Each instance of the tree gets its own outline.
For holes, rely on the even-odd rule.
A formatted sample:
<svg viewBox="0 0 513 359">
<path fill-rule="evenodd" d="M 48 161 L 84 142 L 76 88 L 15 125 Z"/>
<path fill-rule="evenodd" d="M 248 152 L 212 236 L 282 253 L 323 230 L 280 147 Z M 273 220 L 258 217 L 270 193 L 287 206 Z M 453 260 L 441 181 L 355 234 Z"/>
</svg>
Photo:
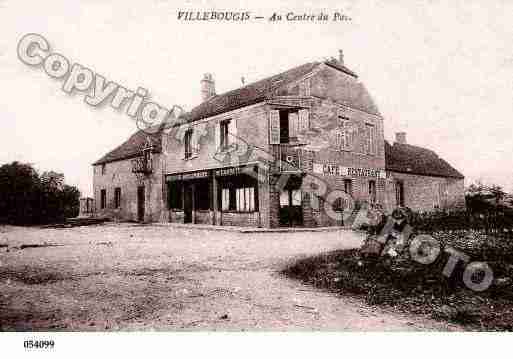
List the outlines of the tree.
<svg viewBox="0 0 513 359">
<path fill-rule="evenodd" d="M 40 176 L 30 164 L 26 164 L 15 161 L 0 167 L 0 223 L 19 224 L 39 224 L 63 221 L 67 217 L 76 216 L 78 213 L 80 192 L 76 187 L 64 185 L 64 175 L 53 171 L 47 171 Z"/>
<path fill-rule="evenodd" d="M 493 184 L 491 185 L 486 185 L 481 182 L 471 184 L 467 189 L 465 196 L 467 207 L 472 213 L 483 213 L 497 210 L 501 205 L 503 200 L 506 198 L 507 194 L 501 186 Z"/>
</svg>

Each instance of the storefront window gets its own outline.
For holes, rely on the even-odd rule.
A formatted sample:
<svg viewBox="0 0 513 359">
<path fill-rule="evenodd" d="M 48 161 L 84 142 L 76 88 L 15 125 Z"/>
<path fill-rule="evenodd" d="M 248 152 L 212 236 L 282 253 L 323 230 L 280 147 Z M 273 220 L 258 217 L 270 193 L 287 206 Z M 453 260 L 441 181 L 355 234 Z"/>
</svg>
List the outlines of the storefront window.
<svg viewBox="0 0 513 359">
<path fill-rule="evenodd" d="M 257 183 L 255 179 L 246 175 L 238 175 L 234 176 L 224 176 L 219 179 L 221 187 L 220 191 L 218 193 L 218 200 L 222 211 L 252 212 L 258 210 L 258 202 Z"/>
<path fill-rule="evenodd" d="M 247 187 L 243 188 L 236 188 L 236 210 L 240 212 L 247 212 L 255 210 L 254 191 L 254 187 Z"/>
</svg>

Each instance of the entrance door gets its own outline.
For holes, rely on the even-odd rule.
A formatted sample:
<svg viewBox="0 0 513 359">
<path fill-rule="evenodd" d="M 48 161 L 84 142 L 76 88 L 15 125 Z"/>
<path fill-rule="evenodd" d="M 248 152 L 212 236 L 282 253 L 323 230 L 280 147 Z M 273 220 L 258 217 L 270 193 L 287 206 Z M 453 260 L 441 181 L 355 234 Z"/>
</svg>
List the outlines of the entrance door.
<svg viewBox="0 0 513 359">
<path fill-rule="evenodd" d="M 184 186 L 184 223 L 191 223 L 192 221 L 192 208 L 193 194 L 192 187 L 190 186 Z"/>
<path fill-rule="evenodd" d="M 138 186 L 137 191 L 137 218 L 139 222 L 143 222 L 144 221 L 145 213 L 145 187 L 143 186 Z"/>
<path fill-rule="evenodd" d="M 395 183 L 396 201 L 396 205 L 399 206 L 404 206 L 404 185 L 402 181 L 396 181 Z"/>
<path fill-rule="evenodd" d="M 303 226 L 303 215 L 301 203 L 302 193 L 300 189 L 284 189 L 280 194 L 280 210 L 279 214 L 280 218 L 280 225 L 285 226 Z"/>
</svg>

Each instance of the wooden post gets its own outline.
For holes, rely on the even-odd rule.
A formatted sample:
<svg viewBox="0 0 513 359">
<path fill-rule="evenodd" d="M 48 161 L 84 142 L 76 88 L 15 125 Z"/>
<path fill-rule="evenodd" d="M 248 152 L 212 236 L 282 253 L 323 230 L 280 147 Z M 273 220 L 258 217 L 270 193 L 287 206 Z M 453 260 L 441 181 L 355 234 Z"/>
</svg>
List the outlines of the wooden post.
<svg viewBox="0 0 513 359">
<path fill-rule="evenodd" d="M 213 170 L 212 175 L 212 184 L 213 214 L 213 225 L 220 224 L 220 222 L 218 216 L 218 195 L 217 197 L 218 191 L 218 182 L 214 172 Z"/>
</svg>

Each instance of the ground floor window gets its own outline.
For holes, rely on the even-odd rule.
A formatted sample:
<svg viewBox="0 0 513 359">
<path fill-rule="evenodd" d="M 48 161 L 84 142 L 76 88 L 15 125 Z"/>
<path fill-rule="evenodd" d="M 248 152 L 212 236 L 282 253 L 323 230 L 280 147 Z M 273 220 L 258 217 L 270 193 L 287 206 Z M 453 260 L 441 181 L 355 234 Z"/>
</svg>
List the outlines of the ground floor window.
<svg viewBox="0 0 513 359">
<path fill-rule="evenodd" d="M 230 209 L 230 189 L 228 188 L 223 188 L 221 194 L 222 192 L 221 205 L 221 209 L 222 211 L 226 211 Z"/>
<path fill-rule="evenodd" d="M 255 210 L 254 192 L 254 187 L 245 187 L 241 188 L 237 188 L 235 191 L 236 195 L 236 210 L 240 212 L 249 212 Z"/>
<path fill-rule="evenodd" d="M 114 193 L 114 198 L 115 208 L 119 208 L 121 205 L 121 189 L 120 187 L 116 187 Z"/>
<path fill-rule="evenodd" d="M 219 201 L 221 205 L 221 210 L 224 211 L 251 212 L 258 210 L 258 184 L 255 178 L 245 175 L 239 175 L 235 176 L 227 176 L 219 179 L 220 186 L 219 197 Z"/>
<path fill-rule="evenodd" d="M 368 190 L 369 194 L 369 200 L 371 203 L 375 203 L 376 201 L 376 181 L 374 180 L 369 180 L 369 186 Z"/>
<path fill-rule="evenodd" d="M 100 205 L 101 209 L 105 209 L 106 207 L 106 190 L 104 189 L 103 188 L 100 192 Z"/>
<path fill-rule="evenodd" d="M 352 180 L 350 179 L 344 179 L 344 193 L 345 191 L 348 195 L 352 196 Z"/>
<path fill-rule="evenodd" d="M 183 209 L 183 185 L 181 181 L 174 181 L 172 182 L 168 182 L 168 208 L 171 209 Z"/>
<path fill-rule="evenodd" d="M 395 185 L 396 205 L 399 206 L 404 206 L 404 185 L 402 181 L 397 181 L 396 180 Z"/>
</svg>

